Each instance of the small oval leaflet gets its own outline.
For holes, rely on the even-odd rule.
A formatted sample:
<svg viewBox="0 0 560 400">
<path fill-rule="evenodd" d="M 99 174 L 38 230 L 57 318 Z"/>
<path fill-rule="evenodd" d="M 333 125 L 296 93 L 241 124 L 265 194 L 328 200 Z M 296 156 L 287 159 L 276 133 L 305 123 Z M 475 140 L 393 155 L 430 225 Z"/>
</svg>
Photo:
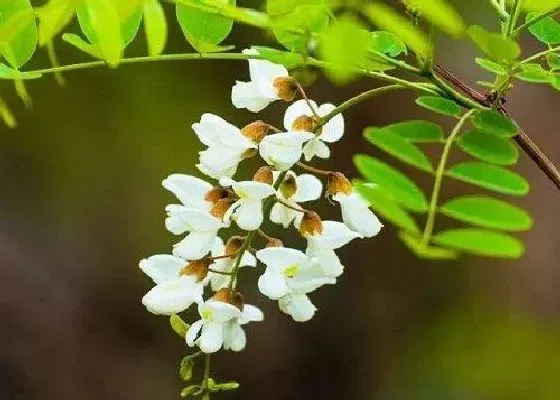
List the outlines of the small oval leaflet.
<svg viewBox="0 0 560 400">
<path fill-rule="evenodd" d="M 485 109 L 483 110 L 479 110 L 474 113 L 472 120 L 473 125 L 482 130 L 499 136 L 508 137 L 514 136 L 518 131 L 518 126 L 509 118 L 494 110 Z"/>
<path fill-rule="evenodd" d="M 445 174 L 455 179 L 485 188 L 486 189 L 505 194 L 520 196 L 526 195 L 529 191 L 529 184 L 525 178 L 515 172 L 499 166 L 480 162 L 464 162 L 451 167 Z"/>
<path fill-rule="evenodd" d="M 432 239 L 434 243 L 459 250 L 464 252 L 482 256 L 499 258 L 516 259 L 521 257 L 525 251 L 523 243 L 518 239 L 510 235 L 483 229 L 471 228 L 464 228 L 462 229 L 453 229 L 439 232 Z"/>
<path fill-rule="evenodd" d="M 461 107 L 454 102 L 454 101 L 437 96 L 421 96 L 416 99 L 416 104 L 420 106 L 445 116 L 453 116 L 455 117 L 461 115 Z"/>
<path fill-rule="evenodd" d="M 465 132 L 456 142 L 458 146 L 465 152 L 483 161 L 495 164 L 504 165 L 516 164 L 519 153 L 517 149 L 510 139 L 503 138 L 475 128 L 474 130 Z"/>
</svg>

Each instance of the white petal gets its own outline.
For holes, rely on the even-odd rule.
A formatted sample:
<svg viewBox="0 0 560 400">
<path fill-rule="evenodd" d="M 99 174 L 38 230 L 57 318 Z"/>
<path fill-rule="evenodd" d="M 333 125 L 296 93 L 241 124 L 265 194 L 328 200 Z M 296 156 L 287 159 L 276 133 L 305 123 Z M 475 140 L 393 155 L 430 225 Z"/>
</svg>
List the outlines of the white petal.
<svg viewBox="0 0 560 400">
<path fill-rule="evenodd" d="M 262 205 L 262 200 L 246 200 L 239 202 L 239 206 L 235 212 L 233 218 L 241 229 L 250 231 L 258 229 L 261 225 L 264 219 Z"/>
<path fill-rule="evenodd" d="M 155 314 L 170 315 L 184 311 L 192 304 L 202 300 L 202 285 L 196 284 L 192 278 L 187 277 L 183 277 L 174 281 L 170 281 L 159 284 L 154 287 L 143 297 L 142 302 L 150 312 Z"/>
<path fill-rule="evenodd" d="M 238 318 L 241 316 L 241 312 L 238 308 L 231 304 L 220 301 L 214 300 L 210 300 L 205 303 L 205 305 L 211 312 L 212 317 L 212 321 L 217 322 L 223 323 L 228 321 L 234 318 Z"/>
<path fill-rule="evenodd" d="M 212 185 L 204 180 L 189 175 L 181 174 L 172 174 L 165 179 L 162 183 L 163 187 L 171 192 L 186 206 L 199 209 L 206 211 L 210 209 L 211 203 L 204 200 L 205 194 L 212 189 Z"/>
<path fill-rule="evenodd" d="M 223 240 L 219 237 L 216 237 L 212 245 L 211 250 L 211 254 L 213 257 L 225 255 L 225 248 Z"/>
<path fill-rule="evenodd" d="M 243 310 L 242 315 L 239 319 L 239 323 L 241 324 L 245 324 L 249 322 L 259 322 L 264 320 L 264 314 L 260 309 L 255 306 L 249 304 L 245 304 Z"/>
<path fill-rule="evenodd" d="M 287 131 L 291 131 L 293 128 L 293 124 L 298 117 L 305 116 L 311 117 L 314 116 L 313 110 L 311 110 L 305 99 L 301 99 L 292 103 L 286 110 L 284 117 L 284 127 Z M 317 111 L 317 104 L 311 99 L 310 102 Z"/>
<path fill-rule="evenodd" d="M 193 124 L 193 129 L 201 141 L 209 147 L 223 147 L 232 150 L 237 150 L 238 152 L 242 152 L 249 148 L 254 148 L 256 147 L 252 141 L 241 133 L 240 129 L 229 123 L 222 118 L 212 114 L 206 113 L 201 118 L 201 122 Z"/>
<path fill-rule="evenodd" d="M 262 94 L 258 85 L 256 82 L 243 82 L 237 81 L 234 87 L 232 87 L 231 100 L 233 105 L 237 108 L 243 109 L 244 108 L 254 113 L 259 112 L 266 108 L 274 98 L 267 97 Z"/>
<path fill-rule="evenodd" d="M 203 173 L 215 179 L 219 179 L 225 177 L 230 177 L 234 175 L 240 162 L 242 161 L 242 153 L 236 150 L 229 150 L 225 147 L 215 146 L 199 152 L 200 157 L 200 161 L 197 167 Z"/>
<path fill-rule="evenodd" d="M 304 253 L 299 250 L 283 247 L 268 247 L 260 250 L 256 252 L 256 257 L 267 266 L 271 270 L 282 274 L 286 268 L 298 265 L 304 268 L 309 263 L 309 259 Z"/>
<path fill-rule="evenodd" d="M 318 178 L 313 175 L 309 174 L 301 174 L 296 179 L 297 189 L 294 195 L 293 200 L 297 202 L 305 202 L 320 199 L 322 192 L 322 183 Z"/>
<path fill-rule="evenodd" d="M 308 246 L 307 253 L 309 256 L 314 257 L 318 265 L 327 277 L 336 277 L 340 276 L 343 272 L 344 268 L 339 258 L 333 250 L 324 248 L 317 248 L 312 246 Z"/>
<path fill-rule="evenodd" d="M 185 237 L 182 241 L 174 245 L 173 254 L 188 260 L 197 260 L 207 255 L 211 248 L 215 238 L 217 235 L 217 231 L 211 231 L 209 232 L 205 231 L 203 232 L 192 232 Z"/>
<path fill-rule="evenodd" d="M 233 189 L 240 198 L 248 198 L 258 200 L 262 200 L 275 193 L 275 191 L 272 185 L 260 182 L 252 181 L 243 181 L 241 182 L 233 183 L 232 185 Z"/>
<path fill-rule="evenodd" d="M 159 254 L 161 255 L 155 255 L 140 261 L 139 266 L 143 272 L 151 278 L 157 284 L 178 279 L 179 278 L 181 269 L 187 265 L 187 263 L 184 259 L 170 255 Z"/>
<path fill-rule="evenodd" d="M 323 142 L 331 143 L 339 141 L 342 137 L 344 133 L 344 120 L 343 115 L 339 114 L 334 117 L 322 127 L 319 137 Z M 319 107 L 318 112 L 320 116 L 324 116 L 328 114 L 335 109 L 335 106 L 331 104 L 324 104 Z"/>
<path fill-rule="evenodd" d="M 282 64 L 276 64 L 266 60 L 248 59 L 251 81 L 257 83 L 262 94 L 270 98 L 278 98 L 276 89 L 273 85 L 275 79 L 279 77 L 288 77 L 289 75 L 287 70 Z M 242 51 L 246 54 L 259 54 L 254 48 Z"/>
<path fill-rule="evenodd" d="M 217 351 L 222 347 L 223 341 L 223 334 L 224 329 L 222 324 L 217 322 L 210 322 L 203 325 L 198 345 L 199 345 L 201 351 L 205 353 L 213 353 Z"/>
<path fill-rule="evenodd" d="M 285 295 L 289 292 L 284 276 L 280 273 L 275 272 L 271 270 L 267 269 L 266 272 L 259 277 L 258 284 L 259 291 L 266 296 L 271 299 L 278 299 Z"/>
<path fill-rule="evenodd" d="M 287 207 L 280 203 L 275 203 L 271 210 L 270 216 L 270 220 L 275 223 L 281 224 L 284 228 L 288 228 L 289 226 L 296 217 L 298 212 L 294 210 Z M 298 213 L 303 214 L 304 213 Z"/>
<path fill-rule="evenodd" d="M 342 194 L 338 194 L 333 197 L 334 200 L 340 202 L 341 206 L 342 216 L 344 223 L 351 229 L 359 233 L 365 237 L 372 237 L 378 234 L 383 226 L 375 214 L 369 209 L 369 205 L 363 197 L 357 193 L 354 193 L 349 196 Z"/>
<path fill-rule="evenodd" d="M 243 267 L 256 267 L 257 261 L 254 255 L 252 254 L 248 251 L 246 251 L 243 255 L 240 261 L 240 266 Z"/>
<path fill-rule="evenodd" d="M 321 141 L 317 136 L 305 144 L 303 148 L 303 153 L 306 161 L 308 162 L 312 160 L 316 156 L 320 158 L 330 158 L 330 150 L 326 144 Z"/>
<path fill-rule="evenodd" d="M 295 322 L 305 322 L 311 319 L 315 315 L 316 308 L 310 300 L 305 294 L 300 295 L 295 295 L 287 296 L 279 300 L 279 306 L 282 311 L 287 314 L 291 315 Z"/>
<path fill-rule="evenodd" d="M 165 221 L 165 225 L 166 229 L 176 235 L 179 235 L 187 231 L 191 230 L 191 226 L 187 222 L 181 215 L 182 212 L 186 207 L 176 204 L 170 204 L 172 205 L 167 205 L 165 209 L 167 214 L 167 217 Z"/>
<path fill-rule="evenodd" d="M 169 208 L 169 207 L 165 209 L 168 213 L 181 220 L 188 226 L 190 231 L 206 231 L 217 230 L 223 227 L 223 223 L 217 218 L 207 212 L 196 209 L 185 207 L 177 207 Z"/>
<path fill-rule="evenodd" d="M 239 324 L 234 322 L 229 322 L 224 328 L 224 341 L 223 346 L 225 350 L 231 350 L 237 352 L 243 350 L 246 346 L 246 335 L 243 329 Z"/>
<path fill-rule="evenodd" d="M 193 347 L 195 344 L 196 339 L 204 323 L 202 319 L 195 322 L 191 325 L 187 331 L 185 338 L 186 342 L 189 347 Z"/>
<path fill-rule="evenodd" d="M 336 221 L 323 221 L 323 232 L 319 235 L 312 236 L 308 237 L 308 242 L 312 245 L 329 249 L 336 249 L 345 245 L 355 238 L 362 237 L 359 233 L 353 231 L 347 227 L 344 223 Z"/>
<path fill-rule="evenodd" d="M 290 168 L 301 158 L 302 150 L 302 144 L 313 137 L 312 133 L 298 132 L 286 132 L 284 133 L 279 133 L 266 136 L 261 142 L 259 148 L 259 152 L 262 158 L 269 164 L 274 165 L 279 171 L 284 171 Z"/>
</svg>

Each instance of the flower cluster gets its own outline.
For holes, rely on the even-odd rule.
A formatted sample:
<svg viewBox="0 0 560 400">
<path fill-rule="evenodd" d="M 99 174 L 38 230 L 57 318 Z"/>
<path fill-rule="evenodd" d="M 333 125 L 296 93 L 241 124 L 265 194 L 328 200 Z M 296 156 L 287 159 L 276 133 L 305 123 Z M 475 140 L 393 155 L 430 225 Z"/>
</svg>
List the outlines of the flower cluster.
<svg viewBox="0 0 560 400">
<path fill-rule="evenodd" d="M 286 110 L 282 130 L 262 121 L 255 121 L 240 129 L 216 115 L 206 113 L 191 128 L 205 147 L 201 152 L 197 168 L 211 179 L 212 183 L 190 175 L 172 174 L 163 181 L 163 187 L 175 195 L 179 203 L 167 205 L 165 225 L 170 232 L 183 238 L 173 246 L 172 254 L 155 255 L 141 261 L 139 266 L 156 284 L 141 300 L 151 313 L 167 315 L 178 314 L 196 303 L 200 318 L 189 327 L 185 336 L 186 344 L 208 354 L 222 349 L 241 351 L 247 342 L 243 326 L 250 321 L 263 321 L 264 315 L 257 307 L 245 303 L 244 296 L 238 291 L 239 269 L 246 266 L 255 269 L 259 262 L 265 267 L 259 271 L 258 289 L 265 296 L 277 302 L 280 310 L 299 323 L 310 320 L 317 311 L 309 295 L 323 285 L 334 284 L 344 268 L 335 251 L 356 238 L 376 236 L 382 225 L 344 175 L 338 172 L 320 170 L 302 162 L 331 156 L 329 144 L 339 141 L 344 134 L 344 119 L 331 104 L 318 105 L 307 97 L 304 91 L 283 66 L 268 61 L 249 58 L 250 82 L 236 82 L 232 90 L 232 104 L 256 113 L 275 100 L 293 101 L 298 92 L 303 98 L 292 103 Z M 307 243 L 305 250 L 285 247 L 280 239 L 269 236 L 261 228 L 265 219 L 299 233 Z M 305 203 L 320 199 L 323 196 L 340 204 L 342 221 L 323 221 L 317 213 L 307 208 Z M 243 160 L 258 156 L 264 161 L 251 180 L 233 180 L 239 165 Z M 242 232 L 224 241 L 219 235 L 222 229 L 236 227 Z M 264 240 L 263 248 L 255 249 L 257 236 Z M 248 55 L 258 55 L 255 50 L 245 50 Z M 299 169 L 305 173 L 298 174 L 292 169 Z"/>
</svg>

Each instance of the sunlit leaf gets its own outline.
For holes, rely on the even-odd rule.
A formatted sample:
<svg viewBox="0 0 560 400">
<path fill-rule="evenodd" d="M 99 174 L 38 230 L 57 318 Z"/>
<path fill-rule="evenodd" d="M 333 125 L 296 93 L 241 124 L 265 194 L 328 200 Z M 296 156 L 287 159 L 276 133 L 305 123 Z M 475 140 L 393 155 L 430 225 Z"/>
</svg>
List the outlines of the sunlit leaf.
<svg viewBox="0 0 560 400">
<path fill-rule="evenodd" d="M 170 324 L 172 328 L 179 337 L 184 338 L 186 334 L 189 327 L 189 325 L 179 316 L 180 315 L 174 314 L 170 316 Z"/>
<path fill-rule="evenodd" d="M 481 58 L 475 58 L 475 62 L 480 66 L 486 70 L 494 73 L 499 75 L 503 75 L 507 74 L 507 72 L 505 68 L 499 64 L 487 59 Z"/>
<path fill-rule="evenodd" d="M 162 53 L 166 44 L 167 36 L 167 23 L 163 8 L 162 7 L 158 0 L 145 0 L 143 10 L 144 18 L 144 27 L 149 51 L 149 55 L 154 56 Z"/>
<path fill-rule="evenodd" d="M 543 18 L 537 22 L 529 26 L 528 29 L 531 34 L 540 41 L 546 44 L 555 44 L 560 43 L 560 24 L 555 19 L 549 16 Z M 540 15 L 537 13 L 528 13 L 526 19 L 527 23 Z"/>
<path fill-rule="evenodd" d="M 363 155 L 355 155 L 354 162 L 359 172 L 372 183 L 378 184 L 382 189 L 394 197 L 395 201 L 404 207 L 413 211 L 419 212 L 423 212 L 427 211 L 428 205 L 425 195 L 413 181 L 404 174 L 391 166 L 381 161 L 369 156 Z"/>
<path fill-rule="evenodd" d="M 420 106 L 440 114 L 447 116 L 459 116 L 461 113 L 461 107 L 454 102 L 454 101 L 437 96 L 421 96 L 416 99 L 416 103 Z"/>
<path fill-rule="evenodd" d="M 503 137 L 510 137 L 516 135 L 519 128 L 515 122 L 508 117 L 494 110 L 488 109 L 478 110 L 473 114 L 472 121 L 473 125 L 482 130 Z"/>
<path fill-rule="evenodd" d="M 390 129 L 370 127 L 365 130 L 364 135 L 367 140 L 381 149 L 404 162 L 415 167 L 427 172 L 433 172 L 433 168 L 429 159 L 419 147 L 401 137 Z"/>
<path fill-rule="evenodd" d="M 509 165 L 517 163 L 519 153 L 516 146 L 511 141 L 511 139 L 503 138 L 475 128 L 474 130 L 466 132 L 456 141 L 457 145 L 465 152 L 483 161 L 501 165 Z"/>
<path fill-rule="evenodd" d="M 455 229 L 443 231 L 436 234 L 432 239 L 434 243 L 466 252 L 477 255 L 490 257 L 518 259 L 524 254 L 524 246 L 522 241 L 510 235 L 482 229 L 472 228 L 465 228 L 463 229 Z"/>
<path fill-rule="evenodd" d="M 534 11 L 540 12 L 544 12 L 560 7 L 560 0 L 525 0 L 521 3 L 524 9 Z M 513 0 L 507 0 L 511 3 L 513 3 Z"/>
<path fill-rule="evenodd" d="M 0 55 L 13 67 L 17 69 L 24 65 L 31 58 L 35 51 L 38 39 L 37 28 L 33 11 L 29 0 L 4 0 L 0 2 Z"/>
<path fill-rule="evenodd" d="M 383 31 L 375 31 L 370 34 L 371 45 L 370 50 L 387 55 L 391 57 L 397 57 L 402 54 L 406 54 L 407 50 L 406 45 L 395 35 L 389 32 Z"/>
<path fill-rule="evenodd" d="M 193 375 L 193 371 L 195 364 L 195 360 L 196 356 L 190 355 L 183 358 L 180 363 L 179 370 L 179 375 L 182 381 L 187 382 L 191 380 Z"/>
<path fill-rule="evenodd" d="M 39 38 L 39 44 L 43 46 L 52 41 L 70 22 L 74 16 L 75 10 L 79 3 L 79 0 L 50 0 L 48 3 L 40 7 L 35 10 L 39 21 L 39 30 L 38 34 Z"/>
<path fill-rule="evenodd" d="M 461 16 L 450 3 L 445 0 L 413 0 L 414 7 L 420 12 L 422 16 L 447 33 L 453 36 L 458 37 L 464 33 L 466 27 Z"/>
<path fill-rule="evenodd" d="M 302 54 L 294 52 L 280 50 L 262 46 L 254 46 L 253 48 L 257 49 L 261 57 L 265 59 L 278 64 L 282 64 L 288 68 L 293 68 L 305 64 L 305 58 Z"/>
<path fill-rule="evenodd" d="M 494 191 L 505 194 L 520 196 L 526 195 L 529 191 L 530 186 L 526 179 L 514 172 L 499 166 L 489 164 L 480 162 L 464 162 L 451 167 L 445 174 L 456 179 Z"/>
<path fill-rule="evenodd" d="M 17 125 L 17 123 L 13 114 L 6 103 L 2 97 L 0 97 L 0 118 L 8 127 L 13 128 Z"/>
<path fill-rule="evenodd" d="M 62 35 L 62 39 L 66 42 L 72 45 L 82 51 L 90 55 L 95 58 L 102 59 L 104 58 L 100 51 L 98 46 L 90 44 L 83 40 L 79 35 L 66 33 Z"/>
<path fill-rule="evenodd" d="M 560 53 L 552 53 L 547 55 L 547 57 L 546 57 L 549 68 L 554 71 L 556 70 L 560 70 Z"/>
<path fill-rule="evenodd" d="M 440 207 L 439 211 L 446 216 L 468 223 L 486 228 L 513 231 L 521 231 L 530 229 L 532 225 L 532 218 L 526 211 L 499 199 L 481 196 L 466 196 L 453 199 L 447 202 Z"/>
<path fill-rule="evenodd" d="M 423 259 L 442 260 L 448 260 L 457 258 L 459 255 L 458 253 L 452 250 L 443 248 L 435 247 L 424 243 L 418 235 L 414 235 L 403 231 L 399 233 L 399 237 L 408 248 L 418 257 Z"/>
<path fill-rule="evenodd" d="M 534 63 L 530 63 L 521 65 L 521 72 L 516 73 L 515 78 L 528 82 L 535 83 L 549 83 L 553 78 L 553 74 L 546 70 L 542 68 L 540 64 Z"/>
<path fill-rule="evenodd" d="M 421 120 L 412 120 L 408 121 L 405 121 L 389 125 L 383 127 L 383 129 L 390 130 L 400 137 L 410 142 L 425 143 L 429 143 L 442 142 L 444 137 L 443 129 L 439 125 L 432 122 Z"/>
<path fill-rule="evenodd" d="M 184 398 L 190 397 L 193 394 L 198 390 L 199 390 L 199 386 L 197 385 L 191 385 L 187 387 L 186 387 L 180 392 L 180 396 Z"/>
<path fill-rule="evenodd" d="M 468 28 L 468 33 L 470 38 L 477 46 L 482 51 L 495 61 L 512 61 L 518 58 L 521 53 L 521 50 L 518 44 L 510 38 L 508 38 L 499 33 L 489 32 L 480 26 L 474 25 Z"/>
</svg>

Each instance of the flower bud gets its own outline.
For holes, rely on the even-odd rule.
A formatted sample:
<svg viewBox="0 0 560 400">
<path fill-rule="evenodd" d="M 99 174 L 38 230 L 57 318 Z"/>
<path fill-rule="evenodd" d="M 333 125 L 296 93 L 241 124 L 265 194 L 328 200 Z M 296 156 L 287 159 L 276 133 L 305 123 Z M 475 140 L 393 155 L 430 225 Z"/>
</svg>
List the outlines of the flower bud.
<svg viewBox="0 0 560 400">
<path fill-rule="evenodd" d="M 290 198 L 296 193 L 297 189 L 297 185 L 296 181 L 295 176 L 291 174 L 287 174 L 284 179 L 284 181 L 280 184 L 279 189 L 285 199 L 289 199 Z"/>
<path fill-rule="evenodd" d="M 316 234 L 321 234 L 323 231 L 323 226 L 322 221 L 320 217 L 316 212 L 310 211 L 305 211 L 304 215 L 299 228 L 300 232 L 303 236 L 312 236 Z"/>
<path fill-rule="evenodd" d="M 214 203 L 218 202 L 219 200 L 227 198 L 229 195 L 228 191 L 224 188 L 220 186 L 215 186 L 205 194 L 204 199 L 207 201 Z"/>
<path fill-rule="evenodd" d="M 350 181 L 345 177 L 345 175 L 339 172 L 332 172 L 328 174 L 327 185 L 327 193 L 332 196 L 333 196 L 339 193 L 343 193 L 349 196 L 352 192 L 352 185 Z"/>
<path fill-rule="evenodd" d="M 315 119 L 312 117 L 304 115 L 297 117 L 292 124 L 292 130 L 295 131 L 313 132 L 314 131 L 315 123 Z"/>
<path fill-rule="evenodd" d="M 245 241 L 245 238 L 244 238 L 240 236 L 232 236 L 227 242 L 225 248 L 225 255 L 233 255 L 237 253 L 241 248 Z"/>
<path fill-rule="evenodd" d="M 212 261 L 208 258 L 204 258 L 199 260 L 189 262 L 180 272 L 180 276 L 194 276 L 197 282 L 201 281 L 208 275 L 209 267 Z"/>
<path fill-rule="evenodd" d="M 241 293 L 232 291 L 228 288 L 224 288 L 216 292 L 214 296 L 215 300 L 227 303 L 233 305 L 242 311 L 244 307 L 244 297 Z"/>
<path fill-rule="evenodd" d="M 269 125 L 260 120 L 258 120 L 247 125 L 241 129 L 241 133 L 246 137 L 252 140 L 253 142 L 258 143 L 269 133 L 270 127 Z"/>
<path fill-rule="evenodd" d="M 280 239 L 276 238 L 270 238 L 267 242 L 265 246 L 266 247 L 284 247 L 284 245 L 282 241 Z"/>
<path fill-rule="evenodd" d="M 232 204 L 233 204 L 234 200 L 228 197 L 229 198 L 223 198 L 214 203 L 214 204 L 210 211 L 211 215 L 212 215 L 217 218 L 222 219 Z"/>
<path fill-rule="evenodd" d="M 278 97 L 287 102 L 292 101 L 295 97 L 297 93 L 298 88 L 297 83 L 293 78 L 287 77 L 279 77 L 274 80 L 273 85 L 276 88 Z"/>
<path fill-rule="evenodd" d="M 253 181 L 264 183 L 272 185 L 274 179 L 273 175 L 272 170 L 269 166 L 261 166 L 256 172 L 253 177 Z"/>
</svg>

